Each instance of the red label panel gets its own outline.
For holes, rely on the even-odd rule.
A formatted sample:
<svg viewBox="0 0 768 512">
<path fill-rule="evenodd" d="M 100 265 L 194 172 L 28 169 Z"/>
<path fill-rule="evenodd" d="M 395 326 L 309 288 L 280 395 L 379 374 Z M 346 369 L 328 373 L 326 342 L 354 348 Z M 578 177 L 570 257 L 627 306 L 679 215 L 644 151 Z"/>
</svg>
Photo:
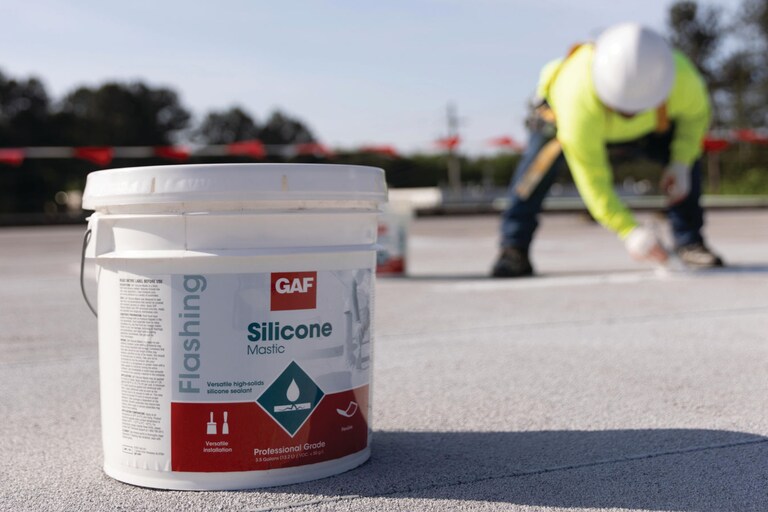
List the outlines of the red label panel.
<svg viewBox="0 0 768 512">
<path fill-rule="evenodd" d="M 292 272 L 272 273 L 271 277 L 270 310 L 275 311 L 316 309 L 317 285 L 317 271 L 311 272 Z"/>
<path fill-rule="evenodd" d="M 305 465 L 335 459 L 358 452 L 366 448 L 368 441 L 368 412 L 369 386 L 364 386 L 353 390 L 325 395 L 302 426 L 292 438 L 257 402 L 223 403 L 190 403 L 172 402 L 171 408 L 172 471 L 214 472 L 264 470 Z"/>
</svg>

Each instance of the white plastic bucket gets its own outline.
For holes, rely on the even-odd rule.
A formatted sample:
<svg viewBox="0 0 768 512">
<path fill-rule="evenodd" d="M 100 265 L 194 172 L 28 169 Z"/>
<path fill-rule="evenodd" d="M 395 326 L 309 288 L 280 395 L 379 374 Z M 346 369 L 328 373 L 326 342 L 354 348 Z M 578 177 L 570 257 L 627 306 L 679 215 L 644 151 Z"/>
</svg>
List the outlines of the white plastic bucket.
<svg viewBox="0 0 768 512">
<path fill-rule="evenodd" d="M 413 217 L 413 209 L 410 203 L 406 201 L 390 202 L 383 207 L 379 222 L 378 231 L 377 276 L 401 276 L 407 273 L 407 242 L 410 224 Z"/>
<path fill-rule="evenodd" d="M 89 242 L 84 257 L 95 260 L 98 284 L 98 322 L 104 467 L 107 474 L 129 484 L 168 489 L 241 489 L 295 483 L 337 474 L 362 464 L 370 456 L 373 289 L 378 209 L 387 200 L 383 170 L 369 167 L 328 165 L 239 164 L 149 167 L 105 170 L 89 174 L 83 200 L 84 208 L 95 210 L 89 221 Z"/>
</svg>

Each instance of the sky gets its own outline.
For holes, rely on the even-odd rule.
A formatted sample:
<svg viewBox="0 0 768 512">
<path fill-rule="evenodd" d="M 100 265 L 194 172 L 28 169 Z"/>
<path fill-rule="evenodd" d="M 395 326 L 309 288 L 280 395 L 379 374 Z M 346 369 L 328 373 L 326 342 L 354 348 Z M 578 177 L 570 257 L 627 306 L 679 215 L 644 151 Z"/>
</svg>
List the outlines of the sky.
<svg viewBox="0 0 768 512">
<path fill-rule="evenodd" d="M 239 105 L 261 122 L 276 108 L 305 122 L 320 141 L 334 148 L 350 149 L 365 145 L 391 145 L 403 153 L 437 151 L 434 141 L 447 134 L 447 105 L 454 104 L 458 114 L 463 153 L 479 155 L 494 150 L 489 140 L 506 135 L 524 142 L 525 106 L 534 89 L 540 67 L 549 60 L 563 55 L 573 43 L 593 39 L 603 28 L 622 21 L 635 21 L 664 32 L 670 0 L 397 0 L 386 1 L 226 0 L 215 2 L 165 0 L 125 2 L 84 0 L 0 0 L 0 71 L 13 78 L 39 77 L 55 100 L 79 85 L 97 86 L 106 81 L 144 81 L 152 86 L 173 88 L 198 122 L 208 112 Z M 735 12 L 740 0 L 712 0 L 703 4 L 722 6 L 726 12 Z"/>
</svg>

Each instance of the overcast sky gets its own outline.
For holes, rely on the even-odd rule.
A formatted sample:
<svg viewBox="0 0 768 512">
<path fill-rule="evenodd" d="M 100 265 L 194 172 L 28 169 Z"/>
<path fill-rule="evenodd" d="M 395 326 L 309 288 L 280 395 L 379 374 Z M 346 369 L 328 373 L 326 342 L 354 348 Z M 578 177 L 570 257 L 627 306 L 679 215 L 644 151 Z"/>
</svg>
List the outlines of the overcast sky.
<svg viewBox="0 0 768 512">
<path fill-rule="evenodd" d="M 434 150 L 433 141 L 446 133 L 446 104 L 454 102 L 460 117 L 464 151 L 474 153 L 489 149 L 488 140 L 506 134 L 524 140 L 522 120 L 541 65 L 549 59 L 563 55 L 572 43 L 594 37 L 603 28 L 619 21 L 637 21 L 664 32 L 670 0 L 489 0 L 289 1 L 223 0 L 219 2 L 185 1 L 7 0 L 0 2 L 0 70 L 13 77 L 41 77 L 54 99 L 81 84 L 95 86 L 107 80 L 143 80 L 151 85 L 171 87 L 178 92 L 184 105 L 199 119 L 208 111 L 240 105 L 261 121 L 276 108 L 302 119 L 322 142 L 335 147 L 350 148 L 366 144 L 390 144 L 404 152 Z M 724 6 L 731 13 L 742 3 L 738 0 L 719 0 L 704 3 Z"/>
</svg>

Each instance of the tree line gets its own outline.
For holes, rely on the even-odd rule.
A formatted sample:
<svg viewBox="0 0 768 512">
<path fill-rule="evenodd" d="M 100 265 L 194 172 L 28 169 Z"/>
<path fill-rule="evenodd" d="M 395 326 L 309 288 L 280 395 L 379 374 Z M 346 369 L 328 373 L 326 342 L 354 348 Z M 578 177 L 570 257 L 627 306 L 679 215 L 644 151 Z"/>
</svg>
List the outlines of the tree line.
<svg viewBox="0 0 768 512">
<path fill-rule="evenodd" d="M 0 71 L 0 148 L 35 146 L 163 146 L 185 141 L 203 144 L 226 144 L 255 138 L 266 144 L 312 143 L 318 139 L 304 121 L 285 112 L 274 111 L 261 122 L 240 106 L 206 113 L 197 123 L 174 90 L 141 82 L 111 82 L 93 87 L 78 87 L 57 100 L 51 98 L 40 79 L 11 77 Z M 690 0 L 673 2 L 667 14 L 667 36 L 671 43 L 687 54 L 701 71 L 709 86 L 713 102 L 713 129 L 765 129 L 768 125 L 768 0 L 745 0 L 730 10 Z M 98 167 L 80 160 L 29 160 L 17 171 L 0 170 L 0 213 L 58 211 L 54 198 L 58 191 L 82 189 L 86 174 Z M 419 155 L 399 156 L 349 152 L 326 157 L 309 155 L 287 158 L 270 156 L 267 161 L 327 161 L 373 165 L 385 168 L 390 186 L 436 186 L 446 182 L 446 155 Z M 722 178 L 718 184 L 720 192 L 768 192 L 768 150 L 760 145 L 738 144 L 717 156 Z M 506 186 L 519 156 L 502 153 L 488 158 L 462 158 L 462 180 L 466 183 L 490 186 Z M 147 165 L 169 163 L 163 159 L 114 162 L 115 166 Z M 246 157 L 209 158 L 193 158 L 192 163 L 216 161 L 253 161 Z M 641 176 L 655 171 L 638 170 Z"/>
<path fill-rule="evenodd" d="M 153 87 L 141 82 L 122 83 L 110 82 L 93 88 L 82 86 L 67 94 L 60 101 L 53 101 L 38 78 L 17 79 L 8 77 L 0 70 L 0 146 L 7 147 L 60 145 L 69 146 L 160 146 L 173 144 L 182 136 L 204 144 L 225 144 L 241 140 L 258 139 L 267 144 L 284 144 L 313 142 L 316 138 L 303 122 L 280 111 L 273 112 L 264 123 L 259 123 L 248 113 L 236 105 L 226 110 L 209 112 L 197 126 L 191 126 L 192 114 L 180 101 L 177 92 L 163 87 Z"/>
<path fill-rule="evenodd" d="M 299 119 L 280 111 L 273 111 L 264 122 L 260 122 L 239 106 L 207 113 L 198 124 L 193 125 L 191 112 L 181 102 L 177 93 L 169 88 L 151 86 L 142 82 L 119 83 L 111 82 L 94 87 L 81 86 L 65 95 L 61 100 L 53 101 L 39 78 L 13 78 L 0 71 L 0 148 L 47 146 L 167 146 L 183 140 L 204 144 L 227 144 L 244 140 L 258 139 L 265 144 L 311 143 L 316 140 L 311 130 Z M 65 159 L 38 160 L 24 160 L 17 172 L 0 172 L 0 213 L 32 213 L 45 211 L 56 213 L 60 208 L 54 200 L 57 191 L 82 190 L 86 174 L 99 167 L 87 162 Z M 151 165 L 169 162 L 161 159 L 121 160 L 115 166 Z M 226 161 L 250 161 L 242 158 L 230 158 Z"/>
</svg>

